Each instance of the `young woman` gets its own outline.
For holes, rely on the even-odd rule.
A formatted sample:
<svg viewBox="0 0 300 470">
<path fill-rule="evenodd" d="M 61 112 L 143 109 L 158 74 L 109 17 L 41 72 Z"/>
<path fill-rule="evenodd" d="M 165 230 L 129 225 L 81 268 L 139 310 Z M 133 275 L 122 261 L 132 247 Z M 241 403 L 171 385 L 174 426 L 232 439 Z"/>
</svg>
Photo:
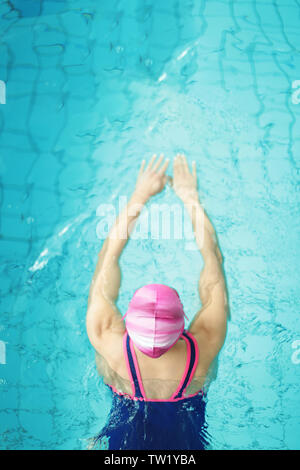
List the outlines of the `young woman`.
<svg viewBox="0 0 300 470">
<path fill-rule="evenodd" d="M 218 354 L 225 340 L 227 320 L 227 301 L 225 280 L 222 267 L 222 258 L 214 229 L 199 201 L 195 162 L 191 172 L 185 156 L 177 155 L 174 160 L 174 174 L 171 183 L 174 190 L 185 206 L 191 218 L 196 241 L 205 263 L 199 281 L 199 290 L 201 305 L 188 330 L 184 330 L 184 311 L 177 291 L 169 286 L 154 283 L 137 289 L 130 303 L 124 320 L 116 305 L 121 278 L 119 259 L 141 210 L 151 197 L 163 190 L 168 178 L 165 173 L 169 162 L 161 156 L 158 160 L 155 154 L 147 166 L 142 162 L 135 189 L 127 206 L 118 217 L 102 247 L 90 290 L 87 314 L 87 330 L 90 341 L 95 350 L 99 370 L 113 394 L 112 409 L 107 423 L 95 441 L 109 449 L 158 450 L 181 449 L 204 449 L 207 443 L 205 432 L 205 393 L 203 389 L 210 367 Z"/>
</svg>

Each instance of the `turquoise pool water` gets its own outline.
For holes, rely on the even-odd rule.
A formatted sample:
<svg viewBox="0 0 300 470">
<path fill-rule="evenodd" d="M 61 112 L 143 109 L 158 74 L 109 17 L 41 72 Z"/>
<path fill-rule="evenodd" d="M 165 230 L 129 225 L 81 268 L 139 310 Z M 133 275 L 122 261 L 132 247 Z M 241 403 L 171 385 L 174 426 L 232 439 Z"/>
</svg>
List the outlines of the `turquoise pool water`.
<svg viewBox="0 0 300 470">
<path fill-rule="evenodd" d="M 85 332 L 85 312 L 89 285 L 101 243 L 97 235 L 99 204 L 117 204 L 118 198 L 131 193 L 140 159 L 162 151 L 170 157 L 180 150 L 198 163 L 200 196 L 217 229 L 225 263 L 232 316 L 225 345 L 220 356 L 218 376 L 210 388 L 207 409 L 207 421 L 212 449 L 300 449 L 300 434 L 299 217 L 298 166 L 300 146 L 300 2 L 296 0 L 237 1 L 173 0 L 155 1 L 145 0 L 95 1 L 13 0 L 0 3 L 1 53 L 0 71 L 1 221 L 0 422 L 1 449 L 83 449 L 104 424 L 110 408 L 110 395 L 97 375 L 93 354 Z M 189 319 L 198 310 L 197 282 L 202 265 L 200 254 L 186 247 L 184 240 L 130 240 L 121 262 L 123 277 L 119 305 L 123 312 L 134 290 L 144 283 L 161 282 L 174 286 L 182 297 Z M 157 200 L 175 202 L 169 189 Z"/>
</svg>

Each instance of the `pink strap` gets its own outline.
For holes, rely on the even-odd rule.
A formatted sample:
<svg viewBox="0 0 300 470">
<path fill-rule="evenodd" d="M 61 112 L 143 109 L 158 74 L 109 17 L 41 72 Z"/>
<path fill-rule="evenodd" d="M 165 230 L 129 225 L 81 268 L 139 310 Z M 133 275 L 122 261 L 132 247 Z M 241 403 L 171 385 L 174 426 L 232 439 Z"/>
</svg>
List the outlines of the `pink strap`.
<svg viewBox="0 0 300 470">
<path fill-rule="evenodd" d="M 126 343 L 127 336 L 128 334 L 126 330 L 123 336 L 123 351 L 127 368 L 129 378 L 131 383 L 132 391 L 132 395 L 134 398 L 135 394 L 135 387 L 129 363 L 127 352 Z"/>
<path fill-rule="evenodd" d="M 191 347 L 189 342 L 187 338 L 183 335 L 180 336 L 184 338 L 187 346 L 187 358 L 184 372 L 179 384 L 177 388 L 170 398 L 165 401 L 175 401 L 174 398 L 179 392 L 184 382 L 189 369 L 190 362 L 191 356 Z M 138 381 L 143 398 L 147 401 L 147 399 L 143 385 L 142 381 L 139 367 L 133 344 L 133 343 L 130 337 L 130 348 L 132 355 L 137 376 Z M 190 377 L 185 388 L 186 389 L 190 383 L 192 379 L 197 366 L 198 360 L 198 346 L 197 342 L 191 333 L 185 332 L 192 340 L 195 346 L 195 360 L 193 368 L 191 372 Z M 135 395 L 135 389 L 133 379 L 132 377 L 128 359 L 126 345 L 126 332 L 124 336 L 123 343 L 124 353 L 127 366 L 128 372 L 132 386 L 133 396 Z M 162 401 L 160 400 L 149 400 L 152 401 Z"/>
<path fill-rule="evenodd" d="M 198 342 L 197 341 L 193 335 L 190 332 L 186 331 L 185 332 L 192 340 L 194 344 L 195 350 L 195 359 L 194 363 L 189 379 L 185 388 L 184 391 L 187 389 L 190 384 L 192 380 L 198 364 L 199 354 Z M 183 393 L 184 395 L 184 392 Z"/>
<path fill-rule="evenodd" d="M 130 348 L 134 363 L 135 370 L 137 375 L 138 382 L 139 384 L 140 390 L 144 399 L 147 400 L 141 377 L 140 371 L 134 347 L 133 343 L 130 337 Z"/>
<path fill-rule="evenodd" d="M 183 334 L 181 337 L 183 337 L 186 343 L 187 347 L 187 356 L 185 368 L 183 375 L 179 384 L 177 388 L 170 398 L 170 401 L 173 401 L 174 397 L 178 394 L 180 390 L 188 372 L 191 356 L 191 351 L 190 344 Z"/>
</svg>

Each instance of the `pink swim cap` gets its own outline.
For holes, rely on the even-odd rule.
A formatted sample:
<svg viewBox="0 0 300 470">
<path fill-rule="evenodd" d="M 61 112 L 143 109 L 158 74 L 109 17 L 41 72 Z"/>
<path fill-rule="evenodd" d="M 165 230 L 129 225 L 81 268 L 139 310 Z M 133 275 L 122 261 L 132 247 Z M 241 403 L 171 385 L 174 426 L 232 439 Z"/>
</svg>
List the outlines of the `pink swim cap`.
<svg viewBox="0 0 300 470">
<path fill-rule="evenodd" d="M 172 347 L 177 341 L 181 335 L 184 329 L 184 315 L 183 307 L 178 294 L 176 290 L 168 286 L 160 284 L 148 284 L 136 290 L 129 304 L 129 307 L 125 315 L 126 328 L 129 336 L 140 351 L 153 358 L 159 357 Z"/>
</svg>

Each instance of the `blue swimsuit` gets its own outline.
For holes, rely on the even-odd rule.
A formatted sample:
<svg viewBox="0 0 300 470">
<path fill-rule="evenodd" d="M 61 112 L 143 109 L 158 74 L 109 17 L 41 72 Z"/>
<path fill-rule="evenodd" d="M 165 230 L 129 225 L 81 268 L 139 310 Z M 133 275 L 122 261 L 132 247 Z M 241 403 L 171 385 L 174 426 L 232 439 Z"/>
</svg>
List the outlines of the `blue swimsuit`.
<svg viewBox="0 0 300 470">
<path fill-rule="evenodd" d="M 134 349 L 130 337 L 126 331 L 124 335 L 124 352 L 132 387 L 132 395 L 123 394 L 113 389 L 113 401 L 108 421 L 100 433 L 95 439 L 95 445 L 99 444 L 101 449 L 122 450 L 202 450 L 208 444 L 205 419 L 205 399 L 202 391 L 190 396 L 184 396 L 184 392 L 191 381 L 197 365 L 198 357 L 198 345 L 191 333 L 184 331 L 181 336 L 187 342 L 187 361 L 184 374 L 177 389 L 169 400 L 148 400 L 145 394 Z"/>
</svg>

